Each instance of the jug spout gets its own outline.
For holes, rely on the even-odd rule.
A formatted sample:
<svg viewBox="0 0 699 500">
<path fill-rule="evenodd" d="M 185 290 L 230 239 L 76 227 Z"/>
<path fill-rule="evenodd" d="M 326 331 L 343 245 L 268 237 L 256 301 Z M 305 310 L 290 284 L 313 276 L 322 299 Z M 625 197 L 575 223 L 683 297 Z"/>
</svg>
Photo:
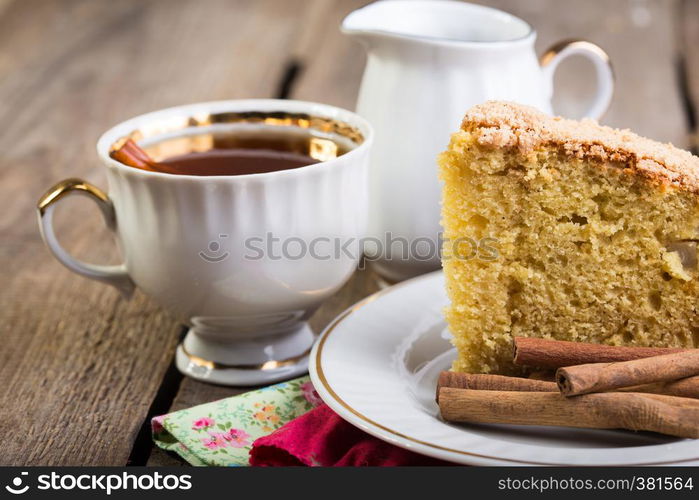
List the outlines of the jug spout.
<svg viewBox="0 0 699 500">
<path fill-rule="evenodd" d="M 501 11 L 483 6 L 448 0 L 385 0 L 372 3 L 349 14 L 343 21 L 341 27 L 342 32 L 358 39 L 370 46 L 388 40 L 406 43 L 463 47 L 475 44 L 480 46 L 488 42 L 508 42 L 533 40 L 535 35 L 531 27 L 525 21 Z"/>
<path fill-rule="evenodd" d="M 341 25 L 341 32 L 355 39 L 367 47 L 371 46 L 378 42 L 389 34 L 382 25 L 381 21 L 376 14 L 375 9 L 371 8 L 374 4 L 355 10 L 345 17 Z"/>
</svg>

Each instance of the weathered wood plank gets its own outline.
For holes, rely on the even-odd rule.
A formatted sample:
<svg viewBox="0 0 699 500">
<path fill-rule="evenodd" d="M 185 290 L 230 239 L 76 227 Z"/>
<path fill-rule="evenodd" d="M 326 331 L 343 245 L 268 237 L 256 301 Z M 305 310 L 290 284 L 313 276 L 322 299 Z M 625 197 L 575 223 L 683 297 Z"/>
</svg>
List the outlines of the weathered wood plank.
<svg viewBox="0 0 699 500">
<path fill-rule="evenodd" d="M 699 3 L 695 0 L 683 0 L 680 11 L 680 20 L 682 27 L 681 47 L 682 51 L 682 60 L 684 72 L 686 94 L 693 127 L 691 131 L 691 145 L 694 153 L 699 155 Z"/>
<path fill-rule="evenodd" d="M 367 0 L 315 0 L 314 5 L 316 9 L 304 36 L 300 38 L 295 47 L 295 55 L 302 65 L 302 70 L 291 94 L 291 98 L 327 103 L 353 110 L 355 106 L 357 94 L 366 59 L 364 49 L 355 41 L 339 32 L 341 22 L 348 13 L 369 3 Z"/>
<path fill-rule="evenodd" d="M 5 125 L 0 140 L 0 263 L 4 276 L 0 294 L 0 382 L 0 442 L 4 443 L 0 464 L 120 465 L 126 462 L 133 442 L 174 353 L 180 326 L 141 294 L 126 303 L 112 289 L 74 275 L 60 266 L 45 249 L 39 238 L 33 207 L 42 191 L 61 178 L 78 175 L 105 187 L 104 178 L 95 167 L 94 142 L 104 129 L 135 114 L 182 103 L 212 99 L 273 96 L 300 22 L 302 1 L 280 2 L 273 0 L 152 1 L 124 0 L 119 2 L 83 0 L 60 1 L 19 0 L 3 3 L 0 12 L 0 117 Z M 94 207 L 89 202 L 69 200 L 59 211 L 58 230 L 69 249 L 84 259 L 100 262 L 117 260 L 113 242 L 104 230 Z"/>
<path fill-rule="evenodd" d="M 542 54 L 550 45 L 561 39 L 582 38 L 598 44 L 609 54 L 615 70 L 616 90 L 612 104 L 602 122 L 615 127 L 628 128 L 656 140 L 668 141 L 682 147 L 687 147 L 687 126 L 676 66 L 678 50 L 676 37 L 678 1 L 672 0 L 590 0 L 582 2 L 574 0 L 531 0 L 524 2 L 509 0 L 475 1 L 505 10 L 525 19 L 538 31 L 537 54 Z M 576 115 L 586 106 L 579 96 L 587 96 L 595 83 L 586 62 L 572 60 L 560 66 L 556 81 L 558 91 L 554 97 L 554 108 L 563 114 Z"/>
</svg>

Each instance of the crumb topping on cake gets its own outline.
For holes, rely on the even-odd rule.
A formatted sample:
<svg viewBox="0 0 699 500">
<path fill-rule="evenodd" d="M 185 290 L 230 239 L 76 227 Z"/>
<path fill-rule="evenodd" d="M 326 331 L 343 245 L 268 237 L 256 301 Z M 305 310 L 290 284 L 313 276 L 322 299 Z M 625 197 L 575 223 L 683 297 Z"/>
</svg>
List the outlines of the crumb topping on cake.
<svg viewBox="0 0 699 500">
<path fill-rule="evenodd" d="M 587 158 L 607 162 L 620 162 L 640 175 L 663 185 L 670 185 L 699 193 L 699 158 L 670 144 L 664 144 L 639 136 L 628 130 L 622 130 L 600 125 L 590 118 L 579 121 L 550 116 L 534 108 L 509 102 L 489 101 L 468 110 L 460 128 L 476 133 L 479 144 L 486 147 L 501 148 L 518 148 L 522 154 L 534 153 L 541 146 L 557 146 L 566 154 L 580 159 Z"/>
</svg>

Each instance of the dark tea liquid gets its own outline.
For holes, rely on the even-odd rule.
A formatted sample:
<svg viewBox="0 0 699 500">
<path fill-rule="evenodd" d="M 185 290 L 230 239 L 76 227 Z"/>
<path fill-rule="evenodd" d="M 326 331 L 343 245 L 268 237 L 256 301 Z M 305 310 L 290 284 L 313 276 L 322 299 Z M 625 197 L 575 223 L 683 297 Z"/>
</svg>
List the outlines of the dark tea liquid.
<svg viewBox="0 0 699 500">
<path fill-rule="evenodd" d="M 259 149 L 214 149 L 204 152 L 194 152 L 168 158 L 158 164 L 158 168 L 165 173 L 184 175 L 213 176 L 224 176 L 254 174 L 293 169 L 317 163 L 319 161 L 309 156 L 294 152 Z"/>
<path fill-rule="evenodd" d="M 303 129 L 293 129 L 275 130 L 267 129 L 238 130 L 228 133 L 208 133 L 168 139 L 147 148 L 149 154 L 158 160 L 149 166 L 152 170 L 177 175 L 212 176 L 229 176 L 265 173 L 293 169 L 314 164 L 334 158 L 348 152 L 348 147 L 333 139 L 317 136 Z"/>
</svg>

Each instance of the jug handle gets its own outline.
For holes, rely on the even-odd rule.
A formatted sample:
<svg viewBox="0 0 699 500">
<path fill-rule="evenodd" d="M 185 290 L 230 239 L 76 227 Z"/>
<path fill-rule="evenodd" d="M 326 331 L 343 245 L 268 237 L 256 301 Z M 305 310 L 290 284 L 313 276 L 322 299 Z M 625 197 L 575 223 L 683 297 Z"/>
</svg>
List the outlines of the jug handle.
<svg viewBox="0 0 699 500">
<path fill-rule="evenodd" d="M 578 55 L 583 56 L 593 63 L 595 69 L 597 88 L 597 93 L 589 109 L 584 113 L 584 117 L 599 119 L 606 111 L 610 105 L 614 89 L 614 74 L 610 59 L 606 52 L 597 45 L 588 41 L 575 39 L 561 41 L 555 44 L 546 51 L 539 60 L 545 77 L 551 82 L 553 88 L 553 78 L 558 65 L 565 59 L 571 56 Z"/>
</svg>

